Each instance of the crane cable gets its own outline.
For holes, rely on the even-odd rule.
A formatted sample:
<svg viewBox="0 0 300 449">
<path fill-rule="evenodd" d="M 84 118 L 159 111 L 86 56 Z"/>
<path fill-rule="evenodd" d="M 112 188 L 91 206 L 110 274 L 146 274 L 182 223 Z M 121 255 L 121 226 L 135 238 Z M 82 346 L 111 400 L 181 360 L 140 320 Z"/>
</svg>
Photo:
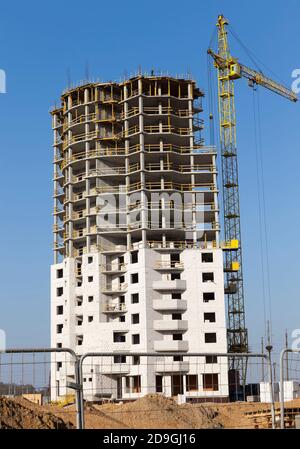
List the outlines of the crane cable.
<svg viewBox="0 0 300 449">
<path fill-rule="evenodd" d="M 215 133 L 214 112 L 214 95 L 212 77 L 212 66 L 210 57 L 207 54 L 207 66 L 208 88 L 208 101 L 209 109 L 208 108 L 209 115 L 209 126 L 210 140 L 209 144 L 212 146 L 216 145 L 215 144 Z"/>
<path fill-rule="evenodd" d="M 216 145 L 215 139 L 217 135 L 217 140 L 219 135 L 217 131 L 217 124 L 214 118 L 218 116 L 216 112 L 215 105 L 218 105 L 215 88 L 214 89 L 215 84 L 213 81 L 213 65 L 211 57 L 207 53 L 207 76 L 208 84 L 209 118 L 210 142 L 211 147 Z M 211 37 L 208 48 L 214 48 L 217 38 L 217 29 L 215 26 L 212 32 Z M 217 141 L 217 147 L 219 148 L 218 143 Z"/>
<path fill-rule="evenodd" d="M 270 334 L 272 337 L 272 297 L 271 293 L 269 253 L 268 230 L 266 215 L 265 187 L 262 145 L 261 118 L 261 113 L 260 98 L 258 86 L 256 86 L 253 90 L 254 131 L 255 148 L 256 162 L 257 190 L 258 199 L 259 219 L 260 251 L 262 278 L 262 288 L 263 304 L 264 324 L 265 336 L 267 339 L 267 320 L 270 324 Z M 267 307 L 268 309 L 268 321 L 267 318 Z M 269 305 L 265 305 L 267 301 Z"/>
<path fill-rule="evenodd" d="M 258 58 L 254 53 L 254 52 L 249 49 L 242 41 L 239 37 L 237 33 L 233 28 L 232 25 L 228 25 L 228 29 L 230 33 L 234 38 L 240 45 L 248 56 L 257 69 L 261 74 L 264 74 L 261 68 L 258 64 L 258 63 L 262 66 L 269 72 L 273 75 L 273 77 L 277 79 L 281 84 L 285 85 L 285 82 L 280 78 L 278 74 L 277 74 L 269 67 Z"/>
</svg>

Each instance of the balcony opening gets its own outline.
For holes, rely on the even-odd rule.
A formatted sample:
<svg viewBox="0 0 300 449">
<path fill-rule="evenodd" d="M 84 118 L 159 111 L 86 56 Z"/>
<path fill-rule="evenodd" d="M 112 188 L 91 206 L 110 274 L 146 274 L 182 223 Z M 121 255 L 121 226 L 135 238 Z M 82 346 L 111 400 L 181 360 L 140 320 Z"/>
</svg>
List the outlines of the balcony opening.
<svg viewBox="0 0 300 449">
<path fill-rule="evenodd" d="M 59 297 L 63 295 L 63 287 L 58 287 L 57 290 L 57 297 Z"/>
<path fill-rule="evenodd" d="M 133 385 L 132 392 L 135 393 L 141 393 L 141 376 L 139 375 L 137 376 L 132 376 Z"/>
<path fill-rule="evenodd" d="M 180 262 L 180 253 L 172 253 L 170 256 L 171 263 L 173 263 L 172 266 L 174 263 L 174 266 L 176 262 Z"/>
<path fill-rule="evenodd" d="M 156 393 L 162 393 L 163 391 L 163 376 L 159 375 L 156 375 Z"/>
<path fill-rule="evenodd" d="M 81 276 L 82 274 L 82 265 L 81 263 L 77 263 L 76 268 L 76 274 L 77 276 Z"/>
<path fill-rule="evenodd" d="M 88 264 L 94 263 L 93 262 L 93 258 L 94 257 L 90 256 L 88 258 Z"/>
<path fill-rule="evenodd" d="M 132 337 L 132 343 L 133 345 L 140 344 L 140 335 L 138 334 L 133 334 Z"/>
<path fill-rule="evenodd" d="M 63 324 L 58 324 L 57 327 L 57 334 L 61 334 L 63 330 Z"/>
<path fill-rule="evenodd" d="M 78 335 L 76 338 L 76 345 L 80 346 L 83 345 L 83 335 Z"/>
<path fill-rule="evenodd" d="M 62 315 L 63 313 L 63 307 L 61 304 L 59 307 L 58 305 L 56 309 L 57 315 Z"/>
<path fill-rule="evenodd" d="M 216 317 L 215 313 L 204 313 L 204 322 L 209 322 L 211 323 L 216 322 Z"/>
<path fill-rule="evenodd" d="M 207 357 L 206 355 L 205 362 L 207 364 L 214 364 L 218 363 L 217 356 L 209 355 Z"/>
<path fill-rule="evenodd" d="M 173 339 L 173 341 L 182 341 L 183 339 L 183 335 L 181 333 L 177 333 L 172 335 Z"/>
<path fill-rule="evenodd" d="M 182 297 L 181 293 L 172 293 L 172 297 L 171 295 L 172 299 L 178 300 L 181 300 L 182 298 Z"/>
<path fill-rule="evenodd" d="M 207 303 L 207 302 L 215 300 L 215 293 L 213 292 L 205 292 L 207 293 L 203 293 L 203 302 Z"/>
<path fill-rule="evenodd" d="M 126 393 L 130 393 L 131 388 L 130 386 L 130 382 L 131 378 L 129 377 L 125 377 L 125 389 Z"/>
<path fill-rule="evenodd" d="M 114 359 L 114 364 L 121 364 L 119 363 L 125 364 L 126 362 L 126 356 L 122 355 L 115 355 L 113 361 Z"/>
<path fill-rule="evenodd" d="M 180 313 L 173 313 L 172 316 L 172 320 L 182 320 L 182 314 Z"/>
<path fill-rule="evenodd" d="M 218 374 L 203 374 L 203 390 L 206 391 L 218 391 L 219 389 Z"/>
<path fill-rule="evenodd" d="M 214 273 L 212 272 L 205 272 L 207 273 L 202 273 L 202 281 L 203 283 L 208 282 L 214 282 Z"/>
<path fill-rule="evenodd" d="M 171 273 L 171 280 L 174 280 L 181 279 L 180 273 Z"/>
<path fill-rule="evenodd" d="M 125 322 L 126 320 L 126 319 L 125 315 L 121 315 L 119 318 L 119 322 Z"/>
<path fill-rule="evenodd" d="M 132 264 L 137 263 L 138 263 L 138 251 L 134 251 L 132 252 L 131 253 L 131 262 Z"/>
<path fill-rule="evenodd" d="M 63 269 L 58 269 L 56 272 L 56 276 L 59 280 L 59 278 L 63 278 Z"/>
<path fill-rule="evenodd" d="M 212 263 L 213 261 L 213 253 L 202 253 L 202 262 L 205 263 Z"/>
<path fill-rule="evenodd" d="M 171 378 L 171 392 L 172 396 L 177 396 L 178 394 L 182 394 L 184 393 L 183 388 L 183 375 L 173 375 Z"/>
<path fill-rule="evenodd" d="M 76 325 L 78 326 L 82 326 L 83 322 L 83 316 L 81 315 L 82 316 L 77 316 L 76 319 Z"/>
<path fill-rule="evenodd" d="M 119 377 L 117 379 L 117 398 L 120 399 L 122 398 L 122 379 L 123 378 Z"/>
<path fill-rule="evenodd" d="M 194 391 L 198 391 L 198 376 L 196 375 L 186 375 L 186 391 L 189 392 Z"/>
<path fill-rule="evenodd" d="M 216 343 L 217 341 L 217 337 L 216 333 L 205 333 L 205 343 Z"/>
<path fill-rule="evenodd" d="M 139 303 L 139 294 L 137 293 L 135 293 L 131 295 L 131 302 L 132 304 L 136 304 Z"/>
<path fill-rule="evenodd" d="M 131 283 L 134 284 L 139 282 L 139 278 L 138 273 L 133 273 L 135 274 L 131 274 Z"/>
<path fill-rule="evenodd" d="M 173 359 L 174 362 L 179 362 L 183 361 L 183 356 L 174 356 Z"/>
<path fill-rule="evenodd" d="M 139 356 L 136 355 L 132 357 L 132 364 L 135 365 L 139 365 L 140 363 L 140 356 Z"/>
<path fill-rule="evenodd" d="M 132 314 L 131 319 L 131 323 L 134 324 L 139 324 L 139 315 L 138 313 L 136 314 Z"/>
<path fill-rule="evenodd" d="M 57 362 L 57 371 L 59 371 L 62 367 L 62 362 Z"/>
<path fill-rule="evenodd" d="M 126 341 L 126 337 L 125 333 L 119 332 L 114 332 L 113 335 L 113 342 L 116 343 L 125 343 Z"/>
</svg>

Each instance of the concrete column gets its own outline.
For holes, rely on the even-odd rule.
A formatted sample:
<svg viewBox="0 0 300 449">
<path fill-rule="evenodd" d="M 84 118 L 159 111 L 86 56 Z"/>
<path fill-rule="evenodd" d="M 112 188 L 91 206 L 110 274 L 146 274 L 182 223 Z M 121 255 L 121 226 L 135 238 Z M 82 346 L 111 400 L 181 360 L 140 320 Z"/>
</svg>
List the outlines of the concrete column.
<svg viewBox="0 0 300 449">
<path fill-rule="evenodd" d="M 194 147 L 194 143 L 193 122 L 193 85 L 189 82 L 188 89 L 188 94 L 189 100 L 188 100 L 189 122 L 189 127 L 191 131 L 190 140 L 190 150 L 191 148 L 190 157 L 190 163 L 191 167 L 193 167 L 195 162 L 194 157 L 192 151 Z M 196 208 L 193 208 L 192 213 L 193 236 L 194 245 L 197 241 L 197 232 L 196 227 L 197 223 Z M 197 199 L 197 194 L 193 192 L 192 197 L 192 203 L 196 205 Z M 191 184 L 195 186 L 195 175 L 191 173 Z"/>
<path fill-rule="evenodd" d="M 146 230 L 147 224 L 147 212 L 146 208 L 147 202 L 147 197 L 145 192 L 146 182 L 145 173 L 144 168 L 145 170 L 144 149 L 144 128 L 143 105 L 143 98 L 140 94 L 139 99 L 139 120 L 140 142 L 139 140 L 140 148 L 140 165 L 141 173 L 140 171 L 141 194 L 141 218 L 142 238 L 142 242 L 144 248 L 147 244 Z M 142 79 L 139 79 L 138 83 L 139 85 L 139 92 L 142 92 Z"/>
<path fill-rule="evenodd" d="M 58 263 L 58 250 L 56 249 L 58 242 L 58 235 L 57 230 L 58 222 L 58 218 L 57 214 L 54 214 L 53 224 L 54 228 L 53 238 L 54 248 L 54 264 Z M 53 117 L 54 137 L 54 144 L 55 144 L 58 138 L 58 132 L 55 128 L 57 127 L 57 117 L 56 113 Z M 54 192 L 56 191 L 57 187 L 57 182 L 55 179 L 57 175 L 58 169 L 57 170 L 58 166 L 57 163 L 54 163 Z M 54 197 L 53 202 L 54 209 L 55 211 L 58 207 L 58 202 L 57 198 Z M 54 154 L 55 161 L 58 155 L 58 151 L 56 146 L 54 146 L 53 154 Z"/>
<path fill-rule="evenodd" d="M 214 206 L 215 212 L 214 217 L 215 215 L 215 220 L 216 226 L 218 229 L 216 232 L 216 246 L 219 247 L 220 245 L 220 226 L 219 215 L 218 208 L 219 210 L 218 198 L 218 194 L 216 191 L 214 194 Z M 215 187 L 216 189 L 217 187 L 217 175 L 215 172 L 213 175 L 213 183 Z M 212 161 L 213 167 L 216 167 L 216 157 L 214 154 L 212 157 Z"/>
<path fill-rule="evenodd" d="M 187 388 L 186 375 L 184 375 L 182 376 L 183 382 L 183 394 L 186 395 Z"/>
<path fill-rule="evenodd" d="M 126 238 L 127 250 L 130 250 L 131 246 L 131 233 L 129 232 L 131 220 L 130 217 L 130 198 L 131 196 L 129 191 L 130 185 L 130 169 L 129 156 L 130 148 L 129 140 L 125 138 L 125 173 L 126 195 L 126 219 L 127 231 Z M 123 106 L 124 124 L 124 128 L 123 130 L 126 137 L 128 130 L 129 126 L 128 121 L 128 112 L 129 108 L 127 100 L 128 96 L 128 90 L 127 85 L 124 85 L 123 90 L 123 96 L 124 100 Z"/>
<path fill-rule="evenodd" d="M 166 396 L 171 396 L 172 394 L 172 387 L 171 376 L 169 375 L 164 375 L 163 378 L 163 394 Z"/>
<path fill-rule="evenodd" d="M 68 174 L 69 181 L 68 188 L 68 192 L 69 200 L 70 200 L 68 204 L 69 208 L 69 216 L 70 220 L 68 226 L 69 236 L 68 245 L 68 249 L 69 257 L 73 257 L 73 202 L 72 204 L 73 196 L 73 171 L 72 164 L 69 165 Z M 68 152 L 68 158 L 71 162 L 73 153 L 72 148 L 72 144 L 70 144 Z M 72 131 L 69 129 L 67 133 L 68 139 L 71 140 L 72 138 Z M 68 114 L 68 123 L 70 123 L 72 119 L 72 114 L 70 111 Z M 69 100 L 70 102 L 70 98 L 69 96 Z"/>
</svg>

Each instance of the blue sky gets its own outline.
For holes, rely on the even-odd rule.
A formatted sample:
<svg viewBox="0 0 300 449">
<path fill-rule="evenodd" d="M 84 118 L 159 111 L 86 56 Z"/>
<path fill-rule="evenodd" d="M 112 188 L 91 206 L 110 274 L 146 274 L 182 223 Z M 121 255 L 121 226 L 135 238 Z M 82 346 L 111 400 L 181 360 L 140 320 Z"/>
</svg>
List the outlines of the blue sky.
<svg viewBox="0 0 300 449">
<path fill-rule="evenodd" d="M 269 2 L 254 1 L 248 2 L 209 0 L 185 2 L 174 0 L 144 2 L 135 0 L 107 2 L 91 0 L 86 4 L 76 1 L 60 1 L 42 2 L 30 1 L 24 2 L 11 1 L 2 3 L 0 21 L 0 67 L 7 72 L 7 95 L 0 95 L 1 191 L 2 195 L 1 244 L 1 302 L 0 325 L 7 333 L 8 346 L 49 345 L 49 266 L 52 260 L 51 210 L 52 206 L 52 136 L 49 109 L 66 86 L 68 70 L 73 83 L 84 79 L 86 64 L 93 79 L 117 80 L 141 66 L 143 70 L 161 69 L 173 74 L 189 71 L 201 86 L 207 91 L 207 59 L 206 52 L 219 12 L 228 17 L 235 30 L 249 48 L 286 83 L 290 85 L 292 69 L 300 67 L 298 22 L 300 14 L 300 4 L 295 0 L 273 0 L 271 9 Z M 300 220 L 299 205 L 300 182 L 299 177 L 299 104 L 293 104 L 271 93 L 261 91 L 262 129 L 266 208 L 270 265 L 274 345 L 278 348 L 283 345 L 284 329 L 300 328 L 299 305 L 299 250 L 298 228 Z M 237 129 L 242 220 L 246 311 L 251 348 L 258 349 L 260 336 L 264 335 L 261 263 L 260 263 L 256 163 L 255 154 L 252 92 L 244 79 L 236 82 Z M 244 51 L 231 39 L 233 52 L 245 64 L 252 65 Z M 206 119 L 208 110 L 208 97 L 204 102 Z"/>
</svg>

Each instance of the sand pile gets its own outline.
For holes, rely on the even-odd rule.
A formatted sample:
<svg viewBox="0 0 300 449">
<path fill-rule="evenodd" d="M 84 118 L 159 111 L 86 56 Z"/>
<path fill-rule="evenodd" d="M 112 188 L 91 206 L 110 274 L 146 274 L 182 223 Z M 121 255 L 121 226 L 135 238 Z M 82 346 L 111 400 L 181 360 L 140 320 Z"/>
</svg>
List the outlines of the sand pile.
<svg viewBox="0 0 300 449">
<path fill-rule="evenodd" d="M 214 410 L 208 409 L 201 405 L 196 406 L 189 404 L 179 405 L 172 399 L 160 395 L 150 394 L 134 402 L 116 405 L 112 404 L 95 405 L 88 407 L 86 415 L 86 427 L 94 427 L 95 422 L 91 415 L 98 415 L 98 425 L 103 428 L 175 428 L 182 429 L 205 428 L 219 428 L 223 426 L 218 419 L 217 413 Z"/>
<path fill-rule="evenodd" d="M 4 397 L 0 397 L 0 428 L 5 429 L 58 429 L 73 428 L 73 425 L 69 422 L 62 419 L 47 411 L 42 407 L 32 403 L 22 398 L 16 398 L 12 399 Z"/>
</svg>

